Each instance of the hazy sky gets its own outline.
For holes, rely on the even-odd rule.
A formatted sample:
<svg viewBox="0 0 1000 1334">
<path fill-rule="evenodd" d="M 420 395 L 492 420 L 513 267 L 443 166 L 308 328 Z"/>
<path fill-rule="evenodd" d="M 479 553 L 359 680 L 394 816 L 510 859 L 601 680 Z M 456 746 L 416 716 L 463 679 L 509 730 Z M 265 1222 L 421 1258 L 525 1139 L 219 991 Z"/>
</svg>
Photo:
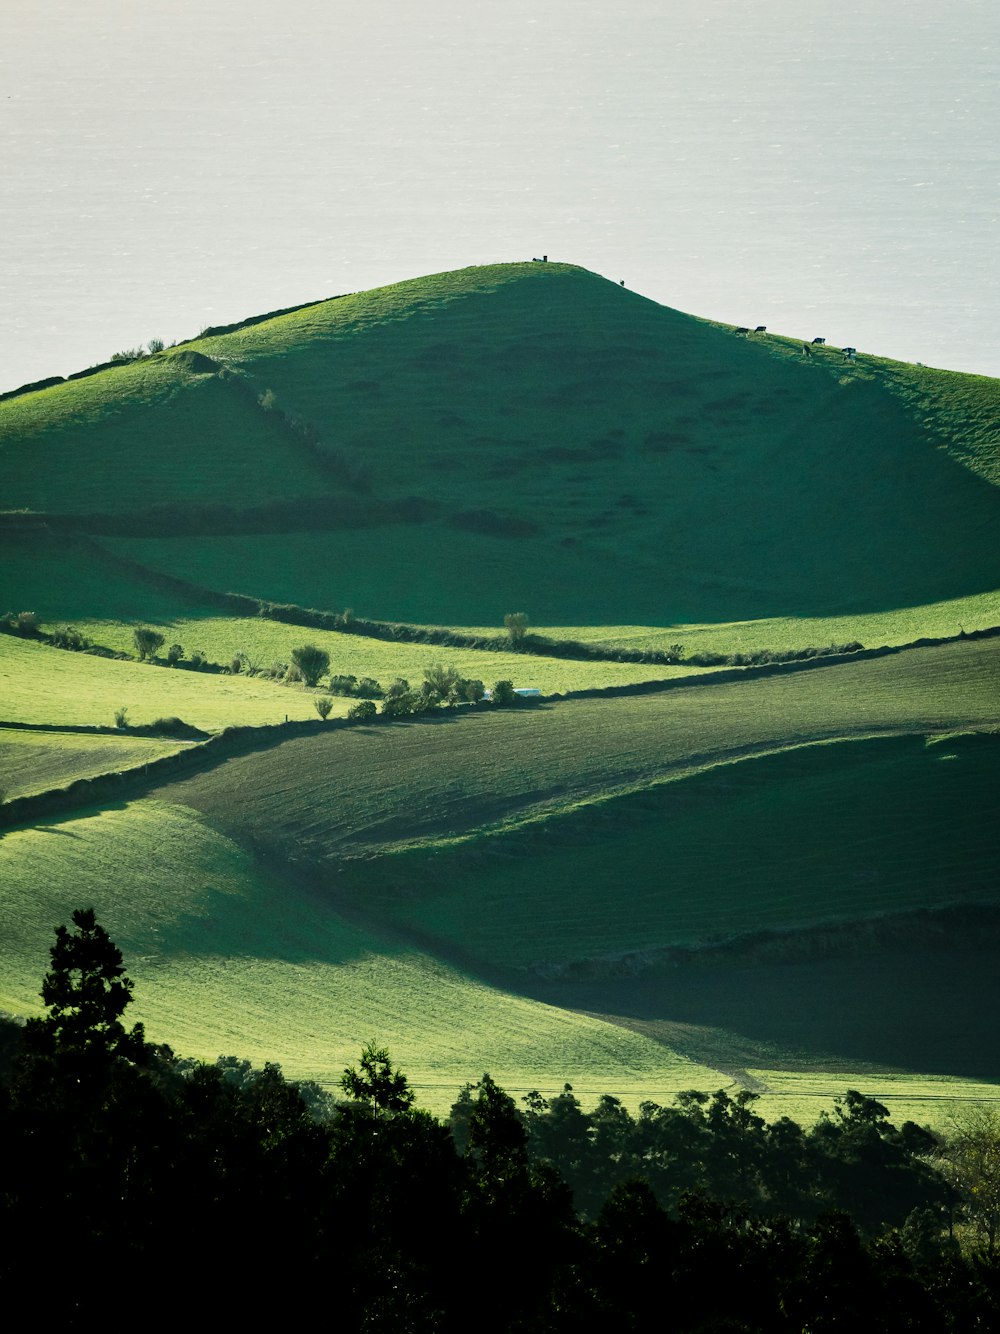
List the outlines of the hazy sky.
<svg viewBox="0 0 1000 1334">
<path fill-rule="evenodd" d="M 992 0 L 620 0 L 614 5 L 593 0 L 424 0 L 419 4 L 373 0 L 4 0 L 0 9 L 0 388 L 79 368 L 142 341 L 193 336 L 205 324 L 444 269 L 542 254 L 582 264 L 680 309 L 950 367 L 998 374 L 1000 167 L 999 11 Z"/>
</svg>

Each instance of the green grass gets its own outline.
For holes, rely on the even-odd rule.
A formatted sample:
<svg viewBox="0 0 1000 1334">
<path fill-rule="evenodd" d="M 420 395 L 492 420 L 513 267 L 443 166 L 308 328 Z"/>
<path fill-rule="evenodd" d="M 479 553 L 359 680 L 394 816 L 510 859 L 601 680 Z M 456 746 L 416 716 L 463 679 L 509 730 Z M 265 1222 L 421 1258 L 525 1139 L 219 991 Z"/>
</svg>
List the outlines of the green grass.
<svg viewBox="0 0 1000 1334">
<path fill-rule="evenodd" d="M 537 633 L 556 638 L 567 638 L 615 649 L 660 650 L 680 641 L 689 653 L 706 652 L 730 653 L 792 649 L 857 641 L 868 647 L 908 644 L 922 638 L 943 638 L 1000 625 L 1000 591 L 921 606 L 887 610 L 883 612 L 832 617 L 792 617 L 728 623 L 654 626 L 538 626 Z"/>
<path fill-rule="evenodd" d="M 88 540 L 46 531 L 19 532 L 0 529 L 0 615 L 7 611 L 35 610 L 40 622 L 52 627 L 84 617 L 145 621 L 196 615 L 198 603 L 165 589 L 154 580 L 143 579 L 123 567 L 121 562 Z"/>
<path fill-rule="evenodd" d="M 0 634 L 0 721 L 68 725 L 113 725 L 116 709 L 126 706 L 132 726 L 146 725 L 161 717 L 179 716 L 186 723 L 207 731 L 235 725 L 274 724 L 289 719 L 316 718 L 312 693 L 298 686 L 284 686 L 262 679 L 201 673 L 109 659 L 56 649 L 35 641 Z M 347 711 L 348 700 L 334 703 L 334 716 Z"/>
<path fill-rule="evenodd" d="M 811 742 L 889 732 L 924 732 L 988 726 L 996 720 L 999 646 L 990 640 L 959 643 L 875 659 L 733 683 L 701 684 L 643 697 L 585 699 L 505 711 L 482 710 L 386 727 L 349 729 L 284 743 L 264 755 L 235 759 L 220 769 L 165 790 L 237 828 L 252 828 L 259 839 L 294 848 L 297 856 L 327 857 L 459 837 L 647 786 L 727 760 Z"/>
<path fill-rule="evenodd" d="M 492 986 L 419 950 L 346 921 L 304 883 L 285 880 L 185 807 L 146 800 L 6 834 L 0 841 L 0 926 L 5 944 L 0 1006 L 16 1014 L 39 1013 L 38 991 L 55 927 L 81 905 L 92 906 L 122 950 L 137 992 L 132 1017 L 143 1020 L 152 1039 L 169 1041 L 178 1052 L 210 1059 L 223 1052 L 280 1061 L 288 1074 L 332 1084 L 372 1036 L 386 1044 L 416 1087 L 421 1105 L 443 1114 L 463 1083 L 488 1070 L 516 1097 L 536 1087 L 551 1095 L 568 1079 L 588 1106 L 604 1093 L 620 1095 L 633 1110 L 645 1099 L 666 1103 L 681 1089 L 733 1087 L 733 1072 L 682 1055 L 683 1025 L 676 1026 L 680 1043 Z M 946 1116 L 949 1098 L 994 1098 L 996 1086 L 900 1071 L 890 1076 L 843 1064 L 835 1071 L 754 1068 L 750 1075 L 769 1090 L 762 1106 L 770 1115 L 795 1114 L 810 1120 L 849 1086 L 893 1095 L 893 1108 L 924 1122 Z"/>
<path fill-rule="evenodd" d="M 245 653 L 252 663 L 266 669 L 272 662 L 290 663 L 293 648 L 308 642 L 328 651 L 332 673 L 370 676 L 386 687 L 399 676 L 418 686 L 426 669 L 439 662 L 454 666 L 464 677 L 481 679 L 487 686 L 499 679 L 512 679 L 517 686 L 536 686 L 546 694 L 634 683 L 689 674 L 694 669 L 596 662 L 584 662 L 507 652 L 479 651 L 415 643 L 388 642 L 356 635 L 297 627 L 260 618 L 214 617 L 196 620 L 177 619 L 167 622 L 143 622 L 163 632 L 167 644 L 181 642 L 189 654 L 194 648 L 204 652 L 211 661 L 228 663 L 235 653 Z M 94 642 L 122 651 L 133 652 L 133 623 L 88 621 L 76 623 Z"/>
<path fill-rule="evenodd" d="M 463 1083 L 488 1069 L 515 1093 L 539 1087 L 551 1092 L 569 1078 L 594 1096 L 605 1091 L 667 1099 L 679 1089 L 717 1081 L 717 1076 L 650 1039 L 604 1022 L 500 991 L 426 955 L 346 923 L 317 897 L 261 867 L 247 853 L 184 807 L 144 801 L 4 835 L 0 842 L 0 925 L 5 943 L 0 1005 L 13 1013 L 34 1014 L 54 927 L 80 905 L 92 906 L 123 952 L 136 988 L 135 1017 L 145 1021 L 150 1038 L 169 1041 L 179 1052 L 208 1059 L 229 1051 L 261 1062 L 277 1058 L 289 1074 L 333 1083 L 372 1035 L 387 1044 L 412 1080 L 424 1105 L 444 1112 Z"/>
<path fill-rule="evenodd" d="M 658 947 L 716 942 L 768 930 L 780 932 L 956 903 L 997 901 L 1000 833 L 994 817 L 1000 781 L 1000 735 L 966 735 L 930 747 L 919 737 L 889 738 L 809 747 L 713 769 L 649 791 L 569 814 L 541 825 L 449 848 L 419 849 L 342 868 L 338 888 L 364 902 L 376 899 L 393 918 L 483 963 L 536 971 L 577 961 L 611 961 L 630 952 L 649 958 Z"/>
<path fill-rule="evenodd" d="M 177 354 L 169 354 L 0 403 L 0 470 L 4 508 L 72 513 L 101 512 L 120 514 L 164 503 L 217 503 L 240 507 L 278 498 L 308 496 L 324 485 L 322 472 L 254 405 L 253 398 L 215 375 L 193 372 Z"/>
<path fill-rule="evenodd" d="M 123 771 L 146 763 L 185 747 L 189 743 L 157 738 L 107 735 L 89 736 L 73 733 L 16 730 L 3 727 L 0 731 L 0 787 L 9 799 L 65 786 L 78 779 L 89 778 L 105 773 Z"/>
</svg>

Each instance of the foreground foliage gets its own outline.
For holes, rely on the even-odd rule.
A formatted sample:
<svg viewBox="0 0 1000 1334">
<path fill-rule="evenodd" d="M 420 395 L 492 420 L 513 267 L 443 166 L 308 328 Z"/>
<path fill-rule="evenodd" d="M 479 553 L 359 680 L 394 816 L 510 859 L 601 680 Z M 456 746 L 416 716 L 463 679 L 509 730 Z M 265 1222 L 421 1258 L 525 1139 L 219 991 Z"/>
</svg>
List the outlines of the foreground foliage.
<svg viewBox="0 0 1000 1334">
<path fill-rule="evenodd" d="M 286 1311 L 290 1291 L 302 1302 L 336 1293 L 339 1323 L 349 1329 L 435 1331 L 466 1328 L 471 1304 L 490 1299 L 479 1326 L 499 1330 L 639 1329 L 653 1307 L 669 1302 L 675 1330 L 795 1331 L 852 1325 L 872 1330 L 961 1330 L 989 1327 L 997 1317 L 1000 1274 L 992 1247 L 964 1259 L 941 1233 L 940 1206 L 958 1199 L 921 1159 L 928 1138 L 914 1126 L 891 1131 L 879 1105 L 854 1093 L 808 1136 L 790 1122 L 765 1130 L 748 1097 L 690 1095 L 632 1121 L 608 1098 L 587 1122 L 569 1088 L 550 1104 L 533 1096 L 524 1115 L 488 1074 L 462 1092 L 448 1127 L 410 1105 L 409 1090 L 385 1050 L 370 1044 L 344 1083 L 372 1106 L 335 1106 L 317 1090 L 288 1083 L 273 1063 L 258 1071 L 228 1057 L 211 1066 L 182 1061 L 121 1023 L 132 992 L 118 951 L 89 911 L 74 913 L 75 933 L 59 928 L 43 990 L 50 1014 L 31 1025 L 0 1096 L 1 1210 L 8 1242 L 0 1256 L 0 1274 L 11 1284 L 36 1270 L 41 1240 L 58 1239 L 58 1261 L 46 1288 L 47 1312 L 69 1326 L 89 1324 L 109 1302 L 148 1302 L 150 1272 L 181 1273 L 198 1293 L 200 1317 L 274 1317 Z M 781 1146 L 789 1192 L 762 1213 L 746 1186 L 760 1179 L 761 1133 Z M 821 1205 L 800 1154 L 811 1138 L 831 1166 L 829 1179 L 856 1211 L 803 1218 Z M 887 1233 L 886 1187 L 895 1175 L 924 1203 Z M 603 1160 L 620 1179 L 576 1206 L 563 1174 L 594 1183 L 587 1161 Z M 233 1263 L 269 1281 L 246 1289 L 216 1280 Z M 665 1210 L 649 1171 L 655 1155 L 673 1198 Z M 705 1169 L 725 1202 L 713 1201 L 702 1189 Z M 890 1211 L 905 1207 L 897 1189 Z"/>
</svg>

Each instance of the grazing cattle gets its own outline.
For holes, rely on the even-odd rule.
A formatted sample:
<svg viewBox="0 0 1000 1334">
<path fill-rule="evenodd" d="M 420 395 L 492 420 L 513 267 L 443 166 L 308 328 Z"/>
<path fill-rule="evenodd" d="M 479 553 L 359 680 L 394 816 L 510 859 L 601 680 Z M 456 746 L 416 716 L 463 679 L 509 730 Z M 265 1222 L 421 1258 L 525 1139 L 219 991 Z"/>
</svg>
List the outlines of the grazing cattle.
<svg viewBox="0 0 1000 1334">
<path fill-rule="evenodd" d="M 825 345 L 825 337 L 815 337 L 812 341 L 813 345 L 818 345 L 820 346 Z"/>
<path fill-rule="evenodd" d="M 803 342 L 801 350 L 803 355 L 808 357 L 812 357 L 812 351 L 809 345 Z"/>
<path fill-rule="evenodd" d="M 749 335 L 749 328 L 747 327 L 741 326 L 734 329 L 734 333 L 738 336 L 742 336 L 745 337 Z"/>
<path fill-rule="evenodd" d="M 766 333 L 766 326 L 759 325 L 755 328 L 754 332 L 759 334 Z"/>
<path fill-rule="evenodd" d="M 845 347 L 841 349 L 845 359 L 854 360 L 856 355 L 856 348 L 852 347 Z"/>
</svg>

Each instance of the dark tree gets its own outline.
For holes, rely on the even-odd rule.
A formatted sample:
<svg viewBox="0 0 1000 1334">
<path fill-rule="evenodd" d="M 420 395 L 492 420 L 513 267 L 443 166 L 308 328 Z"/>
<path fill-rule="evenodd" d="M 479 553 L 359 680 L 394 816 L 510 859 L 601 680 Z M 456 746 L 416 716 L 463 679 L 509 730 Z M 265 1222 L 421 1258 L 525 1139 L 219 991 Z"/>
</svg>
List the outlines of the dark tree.
<svg viewBox="0 0 1000 1334">
<path fill-rule="evenodd" d="M 353 1067 L 346 1068 L 341 1078 L 341 1086 L 351 1097 L 371 1105 L 373 1115 L 377 1118 L 380 1113 L 396 1113 L 406 1111 L 414 1103 L 415 1095 L 409 1088 L 407 1079 L 401 1071 L 393 1069 L 387 1048 L 378 1048 L 370 1041 L 363 1049 L 359 1063 L 360 1069 Z"/>
<path fill-rule="evenodd" d="M 122 954 L 96 919 L 94 909 L 77 909 L 73 914 L 74 934 L 63 925 L 57 927 L 55 944 L 50 948 L 51 966 L 42 983 L 41 997 L 50 1012 L 46 1018 L 29 1020 L 26 1035 L 30 1047 L 66 1054 L 138 1057 L 145 1046 L 141 1023 L 126 1031 L 121 1018 L 132 1000 L 133 982 L 125 975 Z"/>
</svg>

